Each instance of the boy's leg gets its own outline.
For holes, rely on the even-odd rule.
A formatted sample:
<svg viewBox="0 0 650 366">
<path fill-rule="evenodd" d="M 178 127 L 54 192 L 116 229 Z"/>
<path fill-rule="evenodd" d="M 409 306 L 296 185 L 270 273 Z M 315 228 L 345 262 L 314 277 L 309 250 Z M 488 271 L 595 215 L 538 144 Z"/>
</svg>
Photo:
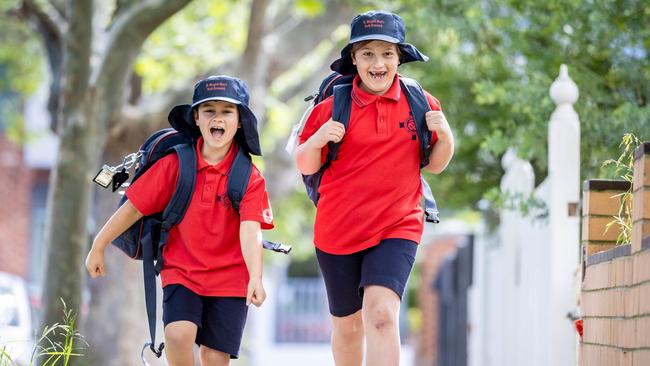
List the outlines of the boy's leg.
<svg viewBox="0 0 650 366">
<path fill-rule="evenodd" d="M 200 348 L 200 361 L 201 365 L 206 366 L 226 366 L 230 364 L 230 354 L 213 349 L 202 345 Z"/>
<path fill-rule="evenodd" d="M 367 346 L 367 365 L 378 366 L 384 365 L 389 366 L 399 365 L 400 359 L 399 319 L 400 299 L 394 291 L 382 286 L 369 286 L 365 288 L 363 302 L 363 322 L 365 326 L 365 330 Z"/>
<path fill-rule="evenodd" d="M 193 347 L 195 342 L 198 327 L 193 323 L 189 321 L 176 321 L 165 325 L 165 355 L 170 366 L 194 366 L 194 362 Z"/>
<path fill-rule="evenodd" d="M 331 343 L 332 341 L 332 350 L 336 366 L 361 366 L 363 358 L 364 335 L 362 315 L 360 310 L 354 314 L 342 317 L 332 316 L 332 323 L 333 325 Z"/>
<path fill-rule="evenodd" d="M 170 366 L 194 366 L 194 360 L 193 349 L 197 335 L 198 327 L 201 323 L 202 303 L 201 297 L 190 290 L 179 284 L 172 284 L 163 287 L 163 322 L 165 326 L 164 332 L 165 336 L 165 354 Z"/>
<path fill-rule="evenodd" d="M 414 263 L 418 244 L 412 241 L 401 239 L 385 239 L 366 253 L 363 259 L 361 285 L 363 296 L 363 306 L 362 315 L 366 339 L 367 365 L 377 366 L 386 365 L 399 365 L 400 357 L 399 318 L 400 301 L 405 289 L 407 281 Z"/>
<path fill-rule="evenodd" d="M 359 291 L 359 284 L 361 276 L 361 263 L 364 252 L 355 253 L 348 255 L 334 255 L 316 249 L 316 254 L 325 283 L 328 297 L 329 309 L 332 316 L 332 351 L 336 366 L 360 366 L 363 358 L 363 339 L 364 335 L 361 308 L 362 303 Z"/>
<path fill-rule="evenodd" d="M 228 365 L 231 358 L 238 358 L 242 338 L 247 316 L 248 308 L 245 297 L 204 297 L 204 308 L 202 320 L 202 327 L 198 330 L 197 342 L 200 346 L 200 353 L 201 365 L 205 366 L 222 365 Z"/>
</svg>

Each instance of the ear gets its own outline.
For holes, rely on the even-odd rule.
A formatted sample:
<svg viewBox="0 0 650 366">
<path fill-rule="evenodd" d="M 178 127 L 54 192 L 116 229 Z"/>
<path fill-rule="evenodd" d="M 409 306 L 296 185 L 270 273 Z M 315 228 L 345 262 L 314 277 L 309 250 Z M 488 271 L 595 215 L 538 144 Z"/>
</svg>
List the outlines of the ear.
<svg viewBox="0 0 650 366">
<path fill-rule="evenodd" d="M 197 108 L 193 108 L 192 110 L 192 114 L 194 121 L 195 125 L 199 126 L 198 125 L 198 110 Z"/>
<path fill-rule="evenodd" d="M 350 56 L 352 60 L 352 64 L 356 66 L 356 61 L 354 53 L 350 53 Z"/>
</svg>

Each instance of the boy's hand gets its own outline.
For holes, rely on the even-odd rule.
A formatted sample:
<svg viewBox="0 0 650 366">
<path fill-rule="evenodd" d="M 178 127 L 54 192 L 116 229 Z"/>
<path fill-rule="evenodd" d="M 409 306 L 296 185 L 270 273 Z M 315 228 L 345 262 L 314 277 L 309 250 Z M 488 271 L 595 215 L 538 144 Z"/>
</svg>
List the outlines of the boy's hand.
<svg viewBox="0 0 650 366">
<path fill-rule="evenodd" d="M 85 262 L 86 268 L 90 274 L 91 278 L 95 278 L 99 276 L 104 276 L 106 275 L 104 259 L 104 252 L 95 248 L 91 248 L 90 252 L 89 252 Z"/>
<path fill-rule="evenodd" d="M 246 300 L 246 305 L 250 305 L 251 303 L 257 307 L 260 307 L 265 300 L 266 294 L 262 282 L 261 278 L 251 278 L 249 282 Z"/>
<path fill-rule="evenodd" d="M 317 148 L 321 148 L 325 146 L 330 141 L 337 143 L 341 141 L 345 133 L 345 128 L 343 124 L 339 122 L 334 121 L 331 119 L 324 124 L 323 124 L 315 134 L 310 138 L 313 142 Z"/>
<path fill-rule="evenodd" d="M 439 141 L 447 141 L 451 138 L 452 134 L 450 127 L 442 111 L 428 111 L 425 115 L 427 126 L 430 131 L 436 133 Z"/>
</svg>

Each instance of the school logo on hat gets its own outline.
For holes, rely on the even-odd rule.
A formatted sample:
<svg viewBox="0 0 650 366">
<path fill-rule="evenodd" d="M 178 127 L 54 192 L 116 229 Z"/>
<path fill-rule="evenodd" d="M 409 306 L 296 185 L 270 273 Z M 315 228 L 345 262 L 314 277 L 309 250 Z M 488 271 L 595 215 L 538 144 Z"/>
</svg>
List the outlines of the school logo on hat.
<svg viewBox="0 0 650 366">
<path fill-rule="evenodd" d="M 373 10 L 356 16 L 351 23 L 351 30 L 350 39 L 347 45 L 341 50 L 341 57 L 332 63 L 330 67 L 332 70 L 344 74 L 349 74 L 356 73 L 356 68 L 352 62 L 350 52 L 351 54 L 352 44 L 363 41 L 374 40 L 379 40 L 397 44 L 401 52 L 400 62 L 405 63 L 415 61 L 421 61 L 426 62 L 429 58 L 420 52 L 416 47 L 411 44 L 405 42 L 405 35 L 406 31 L 403 19 L 399 15 L 381 10 Z"/>
</svg>

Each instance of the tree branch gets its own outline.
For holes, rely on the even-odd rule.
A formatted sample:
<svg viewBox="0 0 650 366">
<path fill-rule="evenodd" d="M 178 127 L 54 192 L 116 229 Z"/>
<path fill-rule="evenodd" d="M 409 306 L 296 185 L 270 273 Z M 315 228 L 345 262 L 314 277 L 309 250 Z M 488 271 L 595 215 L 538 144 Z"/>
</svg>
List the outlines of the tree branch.
<svg viewBox="0 0 650 366">
<path fill-rule="evenodd" d="M 71 0 L 69 5 L 68 14 L 70 18 L 69 28 L 65 35 L 64 44 L 64 48 L 63 71 L 66 75 L 62 87 L 64 100 L 63 105 L 65 109 L 69 110 L 77 108 L 82 102 L 85 91 L 88 85 L 88 78 L 90 74 L 90 62 L 92 35 L 92 27 L 93 5 L 91 1 L 83 0 Z M 67 113 L 64 109 L 63 114 Z M 58 126 L 60 128 L 65 126 Z"/>
<path fill-rule="evenodd" d="M 56 10 L 53 12 L 46 12 L 31 0 L 24 0 L 19 10 L 19 15 L 28 20 L 37 28 L 42 39 L 43 45 L 46 51 L 52 78 L 47 108 L 49 110 L 51 130 L 56 131 L 59 119 L 63 60 L 63 42 L 62 35 L 64 31 L 68 27 L 67 23 Z"/>
<path fill-rule="evenodd" d="M 281 27 L 278 32 L 267 35 L 267 40 L 269 44 L 268 49 L 270 53 L 269 59 L 272 60 L 267 74 L 272 78 L 285 72 L 295 65 L 295 59 L 285 56 L 290 54 L 297 55 L 304 55 L 315 47 L 314 40 L 320 40 L 331 36 L 332 32 L 338 27 L 343 24 L 347 24 L 353 15 L 353 11 L 350 6 L 343 2 L 336 2 L 333 4 L 328 4 L 326 12 L 318 17 L 312 18 L 307 18 L 293 24 L 293 26 Z M 305 37 L 304 34 L 310 34 L 310 37 Z"/>
<path fill-rule="evenodd" d="M 99 65 L 91 79 L 91 83 L 101 94 L 100 98 L 106 98 L 106 103 L 102 103 L 104 110 L 98 111 L 100 120 L 107 123 L 118 112 L 118 108 L 123 101 L 124 90 L 134 62 L 141 49 L 142 45 L 149 35 L 162 23 L 189 3 L 190 0 L 148 0 L 137 4 L 122 12 L 111 26 L 108 42 Z"/>
</svg>

